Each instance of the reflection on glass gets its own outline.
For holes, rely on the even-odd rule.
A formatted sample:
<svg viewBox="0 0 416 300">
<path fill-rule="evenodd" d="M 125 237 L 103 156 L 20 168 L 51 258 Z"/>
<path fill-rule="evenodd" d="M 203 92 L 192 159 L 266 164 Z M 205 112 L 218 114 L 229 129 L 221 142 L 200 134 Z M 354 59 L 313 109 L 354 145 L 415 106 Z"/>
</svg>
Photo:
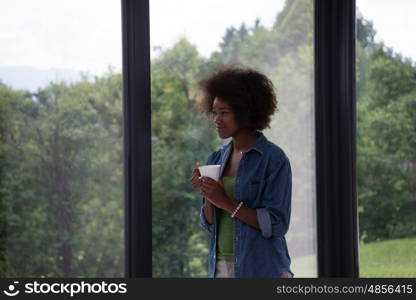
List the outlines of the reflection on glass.
<svg viewBox="0 0 416 300">
<path fill-rule="evenodd" d="M 356 44 L 357 92 L 357 127 L 358 131 L 357 164 L 360 249 L 360 277 L 416 277 L 416 180 L 416 137 L 415 133 L 416 123 L 416 87 L 415 83 L 416 73 L 416 45 L 411 37 L 416 26 L 412 13 L 416 7 L 413 1 L 378 1 L 358 0 L 357 5 L 357 40 Z"/>
<path fill-rule="evenodd" d="M 100 32 L 103 28 L 95 27 L 99 20 L 97 10 L 85 9 L 86 1 L 72 1 L 67 3 L 41 0 L 35 1 L 1 2 L 0 7 L 0 22 L 7 22 L 8 31 L 0 36 L 1 51 L 0 62 L 0 277 L 124 277 L 123 238 L 123 171 L 121 74 L 110 68 L 104 73 L 78 74 L 79 66 L 85 64 L 83 70 L 106 69 L 112 61 L 101 60 L 99 52 L 105 52 L 105 43 L 122 45 L 120 36 L 107 34 L 108 41 L 99 41 Z M 120 1 L 105 4 L 100 1 L 100 8 L 120 25 Z M 91 49 L 89 43 L 79 44 L 80 40 L 91 39 L 91 32 L 96 34 L 93 40 L 98 43 Z"/>
<path fill-rule="evenodd" d="M 176 17 L 169 28 L 174 28 L 170 31 L 165 27 L 167 22 L 157 10 L 161 1 L 151 1 L 151 41 L 176 40 L 172 45 L 156 44 L 151 66 L 152 86 L 152 159 L 153 193 L 153 277 L 207 277 L 208 236 L 199 225 L 200 195 L 192 189 L 189 178 L 196 162 L 205 163 L 209 153 L 219 148 L 224 141 L 219 139 L 212 124 L 196 112 L 201 97 L 195 88 L 195 83 L 220 65 L 238 63 L 258 70 L 271 78 L 277 89 L 279 111 L 274 117 L 270 129 L 263 131 L 268 138 L 283 148 L 291 161 L 293 174 L 292 213 L 290 229 L 286 236 L 292 261 L 292 269 L 296 277 L 317 277 L 316 250 L 314 120 L 313 61 L 313 0 L 297 0 L 292 1 L 259 1 L 252 3 L 233 2 L 233 16 L 239 16 L 237 7 L 241 7 L 241 19 L 236 26 L 231 24 L 235 19 L 223 18 L 222 38 L 214 40 L 218 48 L 207 51 L 203 42 L 193 43 L 201 38 L 187 35 L 197 28 L 208 39 L 210 26 L 217 28 L 221 19 L 213 19 L 216 12 L 224 10 L 220 2 L 210 1 L 209 7 L 204 7 L 204 15 L 196 7 L 194 13 L 197 17 L 181 17 L 180 7 L 188 5 L 188 1 L 180 1 L 177 13 L 172 6 L 169 11 Z M 262 23 L 263 14 L 268 15 L 274 11 L 274 17 L 268 26 Z M 175 22 L 182 24 L 183 20 L 188 21 L 183 25 L 174 27 Z M 249 18 L 244 12 L 253 10 Z M 247 26 L 247 17 L 253 24 Z M 166 35 L 162 36 L 162 26 Z"/>
</svg>

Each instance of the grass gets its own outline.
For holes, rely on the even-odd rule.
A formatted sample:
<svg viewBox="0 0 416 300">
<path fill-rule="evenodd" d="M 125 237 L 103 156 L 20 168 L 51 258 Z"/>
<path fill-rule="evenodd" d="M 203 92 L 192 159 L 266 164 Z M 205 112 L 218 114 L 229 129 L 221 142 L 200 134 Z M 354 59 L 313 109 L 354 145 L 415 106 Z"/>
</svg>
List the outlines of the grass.
<svg viewBox="0 0 416 300">
<path fill-rule="evenodd" d="M 360 278 L 416 278 L 416 237 L 413 238 L 409 238 L 390 240 L 365 244 L 361 243 L 359 248 L 360 258 Z M 316 277 L 317 264 L 316 259 L 316 255 L 309 255 L 301 257 L 292 257 L 292 263 L 291 268 L 294 273 L 296 278 L 309 277 Z"/>
<path fill-rule="evenodd" d="M 405 238 L 365 244 L 361 243 L 359 248 L 360 258 L 360 277 L 365 278 L 371 277 L 374 278 L 416 278 L 416 237 L 412 238 Z"/>
</svg>

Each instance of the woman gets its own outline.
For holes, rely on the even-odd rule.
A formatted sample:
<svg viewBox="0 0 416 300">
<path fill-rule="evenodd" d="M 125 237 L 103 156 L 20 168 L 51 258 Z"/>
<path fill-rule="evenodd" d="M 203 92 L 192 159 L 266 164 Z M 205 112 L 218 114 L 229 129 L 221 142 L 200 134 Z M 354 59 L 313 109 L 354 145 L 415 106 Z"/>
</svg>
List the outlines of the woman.
<svg viewBox="0 0 416 300">
<path fill-rule="evenodd" d="M 286 244 L 285 235 L 288 230 L 291 210 L 291 170 L 289 161 L 282 149 L 268 140 L 260 131 L 270 126 L 271 117 L 278 107 L 272 82 L 264 75 L 250 69 L 234 67 L 225 67 L 216 71 L 209 77 L 199 82 L 199 86 L 203 92 L 202 111 L 213 120 L 221 139 L 233 138 L 226 145 L 210 154 L 206 164 L 221 164 L 220 181 L 218 182 L 208 177 L 201 177 L 198 168 L 193 169 L 191 181 L 194 188 L 198 190 L 203 197 L 200 218 L 201 225 L 210 233 L 209 277 L 293 277 L 290 267 L 290 258 Z"/>
</svg>

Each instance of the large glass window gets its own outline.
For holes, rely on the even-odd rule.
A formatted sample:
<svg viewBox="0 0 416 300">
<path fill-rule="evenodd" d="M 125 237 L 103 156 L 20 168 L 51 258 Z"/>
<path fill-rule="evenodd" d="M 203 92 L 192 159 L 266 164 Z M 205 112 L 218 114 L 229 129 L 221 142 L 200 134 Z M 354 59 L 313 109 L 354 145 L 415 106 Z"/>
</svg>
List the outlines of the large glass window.
<svg viewBox="0 0 416 300">
<path fill-rule="evenodd" d="M 121 64 L 121 13 L 120 1 L 84 1 L 21 0 L 0 2 L 0 143 L 0 277 L 124 277 L 123 204 L 122 91 Z"/>
<path fill-rule="evenodd" d="M 292 164 L 293 182 L 292 216 L 289 232 L 286 236 L 292 261 L 292 269 L 297 277 L 317 277 L 315 198 L 314 74 L 313 61 L 313 0 L 271 1 L 155 1 L 151 0 L 150 5 L 152 59 L 151 63 L 153 214 L 153 277 L 203 277 L 207 275 L 208 237 L 198 224 L 200 195 L 192 189 L 189 179 L 196 162 L 205 163 L 209 153 L 219 148 L 224 141 L 218 138 L 214 126 L 195 111 L 199 100 L 193 84 L 222 64 L 238 63 L 259 70 L 271 78 L 277 89 L 279 112 L 275 114 L 270 129 L 263 131 L 266 136 L 284 149 Z"/>
<path fill-rule="evenodd" d="M 357 0 L 357 45 L 356 49 L 357 65 L 357 127 L 358 131 L 357 164 L 360 253 L 360 277 L 416 277 L 416 94 L 416 43 L 413 37 L 416 23 L 413 13 L 416 9 L 416 2 L 403 0 L 391 1 Z"/>
</svg>

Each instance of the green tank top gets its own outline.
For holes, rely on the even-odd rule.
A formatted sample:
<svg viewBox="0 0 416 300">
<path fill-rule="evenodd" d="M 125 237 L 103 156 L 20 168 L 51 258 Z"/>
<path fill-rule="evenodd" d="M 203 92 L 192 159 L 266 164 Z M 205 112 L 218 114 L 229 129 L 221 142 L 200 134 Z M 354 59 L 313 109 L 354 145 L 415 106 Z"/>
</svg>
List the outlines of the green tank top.
<svg viewBox="0 0 416 300">
<path fill-rule="evenodd" d="M 217 259 L 219 260 L 234 261 L 233 230 L 233 220 L 230 214 L 220 208 L 219 212 L 218 237 L 217 250 Z M 222 179 L 224 185 L 224 189 L 226 194 L 230 199 L 234 199 L 234 186 L 235 176 L 223 176 Z"/>
</svg>

